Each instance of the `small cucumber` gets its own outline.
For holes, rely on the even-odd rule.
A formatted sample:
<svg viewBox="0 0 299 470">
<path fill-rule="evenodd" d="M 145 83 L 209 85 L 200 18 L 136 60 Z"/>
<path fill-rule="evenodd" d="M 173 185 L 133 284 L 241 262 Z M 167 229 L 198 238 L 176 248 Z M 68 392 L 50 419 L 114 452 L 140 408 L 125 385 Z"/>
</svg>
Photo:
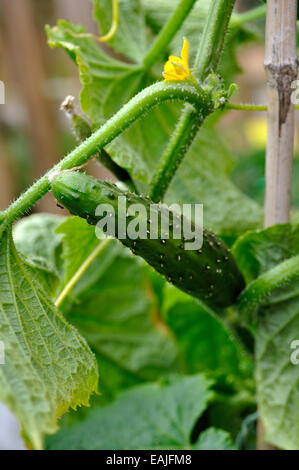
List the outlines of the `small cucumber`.
<svg viewBox="0 0 299 470">
<path fill-rule="evenodd" d="M 227 246 L 215 235 L 207 230 L 203 230 L 203 244 L 201 249 L 194 251 L 184 249 L 184 244 L 186 240 L 173 238 L 173 221 L 178 220 L 176 215 L 168 211 L 170 219 L 169 230 L 169 239 L 162 238 L 160 234 L 161 224 L 159 219 L 158 239 L 143 239 L 139 238 L 132 240 L 127 237 L 120 240 L 123 244 L 131 249 L 133 253 L 143 258 L 170 282 L 183 291 L 202 300 L 213 307 L 218 308 L 226 307 L 234 303 L 245 285 L 243 277 L 237 266 L 235 260 Z M 152 221 L 149 216 L 151 207 L 160 217 L 165 217 L 165 208 L 153 203 L 150 199 L 121 191 L 117 186 L 111 183 L 100 181 L 94 178 L 78 172 L 66 172 L 57 176 L 52 185 L 52 191 L 57 200 L 73 214 L 85 218 L 89 224 L 96 225 L 103 217 L 95 215 L 99 204 L 109 204 L 113 207 L 115 215 L 116 235 L 118 231 L 118 197 L 126 196 L 127 208 L 132 204 L 141 204 L 145 207 L 147 215 L 141 222 L 146 233 L 150 232 Z M 127 225 L 134 218 L 124 214 Z"/>
</svg>

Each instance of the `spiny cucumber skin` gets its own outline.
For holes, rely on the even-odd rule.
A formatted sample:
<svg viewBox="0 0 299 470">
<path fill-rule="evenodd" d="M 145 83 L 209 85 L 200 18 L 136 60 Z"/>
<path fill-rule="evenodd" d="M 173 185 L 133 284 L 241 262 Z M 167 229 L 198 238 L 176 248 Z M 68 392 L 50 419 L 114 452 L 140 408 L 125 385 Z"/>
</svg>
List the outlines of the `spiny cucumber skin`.
<svg viewBox="0 0 299 470">
<path fill-rule="evenodd" d="M 214 308 L 223 308 L 235 303 L 238 296 L 245 286 L 244 280 L 230 251 L 222 241 L 215 235 L 207 230 L 203 230 L 203 245 L 200 250 L 190 251 L 184 249 L 184 239 L 173 239 L 173 228 L 170 224 L 169 233 L 169 239 L 163 239 L 160 235 L 160 220 L 159 223 L 159 239 L 140 239 L 132 240 L 127 238 L 119 241 L 131 249 L 133 253 L 143 258 L 170 282 L 183 291 L 203 301 Z M 149 207 L 154 204 L 150 199 L 130 193 L 125 193 L 112 183 L 100 181 L 94 178 L 78 172 L 61 173 L 56 177 L 52 185 L 52 191 L 56 199 L 73 214 L 86 219 L 89 224 L 96 225 L 101 218 L 95 215 L 96 209 L 99 204 L 109 204 L 114 207 L 116 218 L 116 233 L 117 235 L 118 196 L 127 196 L 127 208 L 132 204 L 144 204 L 149 215 Z M 151 221 L 148 217 L 144 222 L 146 226 L 146 230 L 150 230 Z M 161 213 L 161 208 L 155 204 L 155 209 Z"/>
</svg>

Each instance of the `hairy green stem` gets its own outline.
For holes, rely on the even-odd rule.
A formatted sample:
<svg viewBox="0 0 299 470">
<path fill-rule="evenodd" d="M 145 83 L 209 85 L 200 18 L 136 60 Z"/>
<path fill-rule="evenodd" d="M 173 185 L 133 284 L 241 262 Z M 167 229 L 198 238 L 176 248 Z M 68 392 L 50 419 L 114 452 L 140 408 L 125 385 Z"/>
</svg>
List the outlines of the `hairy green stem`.
<svg viewBox="0 0 299 470">
<path fill-rule="evenodd" d="M 224 108 L 224 109 L 228 110 L 247 111 L 263 112 L 268 110 L 268 109 L 267 105 L 259 105 L 245 104 L 241 104 L 227 103 Z M 294 108 L 295 110 L 299 110 L 299 106 L 295 104 Z"/>
<path fill-rule="evenodd" d="M 245 290 L 241 293 L 238 304 L 238 308 L 244 322 L 244 324 L 252 324 L 256 322 L 256 316 L 258 309 L 273 292 L 277 289 L 289 285 L 291 281 L 298 279 L 299 273 L 299 254 L 284 261 L 260 276 L 249 284 Z"/>
<path fill-rule="evenodd" d="M 143 64 L 145 69 L 149 69 L 156 61 L 159 56 L 164 53 L 168 45 L 171 41 L 181 26 L 193 7 L 197 0 L 181 0 L 178 5 L 174 13 L 170 19 L 161 31 L 158 37 L 154 43 L 152 47 L 144 59 Z"/>
<path fill-rule="evenodd" d="M 152 179 L 150 197 L 155 202 L 159 202 L 167 191 L 169 185 L 175 174 L 185 155 L 197 133 L 200 126 L 206 117 L 208 115 L 199 115 L 193 110 L 186 108 L 183 113 L 171 137 L 165 152 L 156 170 Z"/>
<path fill-rule="evenodd" d="M 212 0 L 202 36 L 200 42 L 194 66 L 197 71 L 197 75 L 200 81 L 204 80 L 210 72 L 214 72 L 216 71 L 220 61 L 224 45 L 226 35 L 230 21 L 234 5 L 236 0 Z"/>
<path fill-rule="evenodd" d="M 198 117 L 194 111 L 187 105 L 178 123 L 174 133 L 158 166 L 152 178 L 150 197 L 156 202 L 163 198 L 175 174 L 192 143 L 199 129 L 207 115 Z M 229 23 L 234 6 L 235 0 L 212 0 L 203 32 L 194 66 L 201 82 L 212 71 L 216 70 L 220 60 Z"/>
<path fill-rule="evenodd" d="M 92 156 L 103 148 L 119 135 L 141 116 L 154 106 L 160 103 L 171 100 L 179 100 L 193 105 L 200 113 L 204 110 L 209 113 L 213 106 L 211 96 L 203 90 L 185 82 L 181 84 L 173 83 L 159 82 L 145 89 L 135 96 L 99 129 L 83 142 L 62 160 L 57 165 L 32 186 L 22 195 L 5 211 L 0 214 L 0 219 L 2 222 L 0 232 L 16 220 L 30 208 L 44 195 L 51 189 L 51 181 L 60 171 L 74 168 L 86 163 Z"/>
<path fill-rule="evenodd" d="M 243 104 L 239 104 L 227 103 L 224 108 L 224 109 L 229 110 L 248 111 L 259 111 L 257 112 L 267 111 L 267 106 L 265 105 L 259 105 Z"/>
</svg>

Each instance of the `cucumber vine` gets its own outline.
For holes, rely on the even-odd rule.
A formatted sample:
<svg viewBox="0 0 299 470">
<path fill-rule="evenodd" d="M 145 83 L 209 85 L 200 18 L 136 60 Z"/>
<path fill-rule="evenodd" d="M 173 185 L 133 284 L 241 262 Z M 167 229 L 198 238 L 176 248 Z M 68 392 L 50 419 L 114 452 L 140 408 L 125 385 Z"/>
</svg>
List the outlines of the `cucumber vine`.
<svg viewBox="0 0 299 470">
<path fill-rule="evenodd" d="M 299 448 L 299 417 L 292 414 L 298 399 L 298 380 L 290 365 L 285 343 L 290 342 L 299 324 L 298 292 L 299 230 L 295 223 L 261 230 L 262 209 L 229 182 L 223 182 L 223 190 L 218 190 L 226 170 L 226 163 L 213 161 L 213 178 L 192 179 L 192 185 L 215 185 L 213 200 L 207 210 L 212 210 L 228 190 L 226 202 L 233 205 L 226 218 L 233 217 L 238 209 L 239 197 L 246 207 L 236 221 L 242 224 L 242 214 L 249 213 L 250 222 L 231 234 L 229 221 L 225 220 L 223 231 L 203 229 L 203 246 L 188 252 L 184 246 L 188 238 L 175 236 L 175 220 L 183 224 L 183 217 L 168 209 L 165 214 L 171 228 L 168 238 L 163 233 L 152 239 L 136 239 L 110 233 L 142 260 L 134 258 L 128 250 L 110 238 L 99 242 L 92 228 L 101 220 L 96 212 L 99 204 L 110 205 L 120 221 L 119 199 L 126 198 L 135 205 L 140 204 L 147 213 L 139 220 L 139 229 L 151 234 L 152 219 L 148 214 L 153 206 L 158 218 L 163 220 L 166 202 L 183 168 L 196 173 L 201 155 L 196 160 L 196 151 L 190 155 L 211 119 L 229 111 L 267 111 L 267 105 L 237 104 L 229 102 L 238 85 L 226 81 L 220 65 L 229 42 L 244 24 L 265 16 L 267 9 L 265 4 L 244 13 L 234 14 L 235 0 L 210 0 L 192 64 L 189 55 L 189 38 L 181 34 L 182 46 L 180 55 L 167 55 L 192 14 L 197 22 L 202 12 L 197 9 L 196 0 L 178 0 L 168 20 L 159 25 L 160 17 L 150 18 L 154 25 L 148 34 L 151 43 L 134 62 L 135 45 L 127 45 L 117 33 L 130 7 L 133 20 L 142 2 L 128 2 L 129 7 L 116 0 L 106 16 L 107 0 L 94 0 L 104 36 L 94 36 L 83 28 L 61 20 L 55 28 L 46 27 L 50 45 L 62 47 L 78 65 L 82 80 L 81 106 L 90 122 L 74 110 L 72 96 L 66 99 L 61 108 L 70 116 L 78 145 L 0 214 L 0 348 L 7 335 L 10 339 L 7 353 L 13 368 L 0 368 L 0 398 L 18 415 L 24 438 L 29 447 L 43 448 L 45 435 L 56 433 L 58 418 L 70 408 L 88 404 L 90 395 L 98 388 L 98 363 L 112 370 L 111 377 L 124 388 L 166 378 L 165 387 L 180 410 L 184 407 L 177 395 L 184 396 L 189 409 L 193 409 L 194 423 L 213 399 L 222 414 L 224 395 L 230 395 L 234 406 L 256 420 L 256 402 L 252 368 L 257 370 L 257 399 L 269 441 L 284 448 Z M 43 221 L 53 239 L 48 238 L 43 247 L 51 252 L 51 266 L 45 266 L 39 253 L 32 257 L 18 247 L 18 236 L 12 237 L 12 226 L 51 190 L 60 205 L 76 216 L 62 222 L 50 218 Z M 210 439 L 221 448 L 235 448 L 227 432 L 211 427 L 199 435 L 194 424 L 193 434 L 189 425 L 177 448 L 204 449 Z M 81 172 L 93 157 L 110 170 L 118 180 L 117 184 L 97 180 Z M 124 299 L 124 312 L 117 314 L 112 310 L 113 324 L 110 331 L 103 316 L 113 303 L 116 283 Z M 157 138 L 157 145 L 146 147 L 152 135 L 141 124 L 153 115 L 162 131 Z M 128 47 L 126 61 L 113 58 L 97 47 L 105 41 L 123 55 Z M 274 351 L 278 369 L 287 375 L 278 386 L 269 350 Z M 137 178 L 130 158 L 139 158 L 138 150 L 146 154 L 147 162 L 142 161 Z M 205 372 L 179 382 L 178 389 L 186 383 L 186 390 L 177 394 L 174 376 Z M 198 345 L 196 333 L 204 341 L 211 336 L 217 354 Z M 131 146 L 132 154 L 125 148 L 135 129 L 144 146 Z M 213 377 L 215 391 L 206 370 L 211 371 L 223 350 L 223 362 Z M 192 383 L 196 383 L 202 403 L 198 408 L 192 403 Z M 271 388 L 281 387 L 282 404 L 279 410 Z M 15 375 L 20 368 L 23 372 L 21 387 L 14 393 Z M 92 301 L 88 296 L 88 275 L 96 287 Z M 152 440 L 167 445 L 168 430 L 161 436 Z M 105 436 L 91 438 L 98 440 L 94 447 L 106 446 Z M 154 385 L 150 395 L 159 399 L 162 391 Z M 116 398 L 107 385 L 107 400 L 127 400 Z M 38 246 L 38 238 L 40 227 L 34 227 L 32 236 Z M 127 349 L 121 341 L 128 328 L 129 345 Z M 288 422 L 297 428 L 295 437 L 289 435 Z M 223 207 L 221 203 L 213 215 L 217 221 Z M 147 445 L 138 434 L 136 439 L 140 448 Z M 157 81 L 157 70 L 163 60 L 165 65 Z M 182 201 L 183 182 L 175 196 Z M 96 304 L 104 298 L 103 314 Z M 85 307 L 95 309 L 85 318 Z M 203 173 L 211 168 L 202 160 Z M 63 268 L 56 258 L 58 252 L 63 261 Z M 145 31 L 145 15 L 139 21 Z M 16 225 L 16 234 L 21 231 L 22 223 Z M 19 357 L 22 351 L 25 358 L 22 364 Z M 155 27 L 160 31 L 153 40 Z M 107 328 L 109 340 L 103 339 Z M 213 139 L 214 127 L 208 136 Z M 28 386 L 33 381 L 37 388 Z"/>
</svg>

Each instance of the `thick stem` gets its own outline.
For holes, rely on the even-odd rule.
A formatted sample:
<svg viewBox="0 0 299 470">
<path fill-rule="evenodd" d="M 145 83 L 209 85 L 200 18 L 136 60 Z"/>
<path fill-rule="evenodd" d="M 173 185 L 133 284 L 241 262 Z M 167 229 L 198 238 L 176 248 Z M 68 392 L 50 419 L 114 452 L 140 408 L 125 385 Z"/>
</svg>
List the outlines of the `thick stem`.
<svg viewBox="0 0 299 470">
<path fill-rule="evenodd" d="M 168 22 L 161 31 L 158 37 L 154 43 L 152 47 L 144 59 L 143 64 L 145 69 L 149 69 L 156 61 L 159 56 L 166 51 L 168 45 L 171 41 L 181 26 L 195 4 L 196 0 L 181 0 L 178 5 L 174 13 Z"/>
<path fill-rule="evenodd" d="M 176 129 L 156 170 L 152 178 L 151 197 L 156 203 L 163 198 L 175 174 L 192 143 L 204 119 L 198 119 L 190 108 L 186 107 L 177 125 Z M 210 71 L 215 71 L 219 63 L 223 48 L 225 38 L 232 12 L 235 0 L 212 0 L 205 26 L 200 42 L 198 53 L 195 63 L 195 67 L 200 80 L 203 81 Z"/>
<path fill-rule="evenodd" d="M 297 0 L 268 0 L 267 5 L 266 39 L 265 67 L 267 75 L 268 121 L 268 134 L 266 160 L 265 216 L 265 227 L 288 222 L 290 217 L 291 186 L 292 178 L 292 164 L 294 145 L 294 108 L 291 102 L 292 84 L 297 78 L 296 28 L 297 8 Z M 265 442 L 264 435 L 265 424 L 260 421 L 258 425 L 258 448 L 262 450 L 274 449 L 273 447 Z"/>
<path fill-rule="evenodd" d="M 207 116 L 198 115 L 188 107 L 184 111 L 184 113 L 181 117 L 169 142 L 166 150 L 152 178 L 150 197 L 154 202 L 158 202 L 162 199 L 166 192 L 170 183 L 174 176 L 185 155 L 196 135 L 200 126 Z"/>
<path fill-rule="evenodd" d="M 194 66 L 197 71 L 197 75 L 200 81 L 204 80 L 210 72 L 216 72 L 220 61 L 224 45 L 226 35 L 234 6 L 236 0 L 212 0 L 198 50 Z"/>
<path fill-rule="evenodd" d="M 71 169 L 81 165 L 88 161 L 93 155 L 102 149 L 140 117 L 157 104 L 170 100 L 179 100 L 191 104 L 200 112 L 204 112 L 205 109 L 210 109 L 211 103 L 211 96 L 204 91 L 185 82 L 182 87 L 176 83 L 171 83 L 159 82 L 143 90 L 133 98 L 120 110 L 99 129 L 75 149 L 45 175 L 32 186 L 22 195 L 5 211 L 0 214 L 1 225 L 0 232 L 16 220 L 31 207 L 45 194 L 51 189 L 51 179 L 62 170 Z"/>
</svg>

